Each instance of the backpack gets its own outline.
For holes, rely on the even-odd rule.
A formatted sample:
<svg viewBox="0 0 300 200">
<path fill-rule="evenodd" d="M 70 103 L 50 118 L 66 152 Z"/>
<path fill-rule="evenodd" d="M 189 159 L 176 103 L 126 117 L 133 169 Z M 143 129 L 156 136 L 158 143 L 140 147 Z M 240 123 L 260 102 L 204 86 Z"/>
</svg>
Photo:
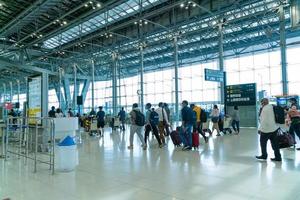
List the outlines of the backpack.
<svg viewBox="0 0 300 200">
<path fill-rule="evenodd" d="M 160 124 L 159 123 L 159 114 L 157 112 L 153 111 L 151 111 L 150 116 L 150 123 L 156 125 Z"/>
<path fill-rule="evenodd" d="M 201 109 L 200 117 L 200 121 L 203 123 L 206 123 L 207 121 L 207 114 L 205 110 L 203 109 Z"/>
<path fill-rule="evenodd" d="M 285 112 L 283 107 L 279 106 L 273 106 L 273 109 L 275 117 L 275 122 L 279 124 L 285 124 Z"/>
<path fill-rule="evenodd" d="M 136 114 L 135 123 L 137 126 L 144 126 L 145 124 L 145 117 L 143 113 L 139 111 L 134 110 L 135 114 Z"/>
</svg>

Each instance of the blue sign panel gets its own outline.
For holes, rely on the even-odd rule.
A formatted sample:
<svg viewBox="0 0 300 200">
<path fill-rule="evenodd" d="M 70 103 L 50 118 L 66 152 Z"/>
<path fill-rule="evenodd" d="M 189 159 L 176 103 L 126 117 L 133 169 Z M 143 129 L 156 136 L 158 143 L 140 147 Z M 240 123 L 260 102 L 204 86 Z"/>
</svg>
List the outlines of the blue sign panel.
<svg viewBox="0 0 300 200">
<path fill-rule="evenodd" d="M 219 70 L 205 69 L 205 80 L 208 81 L 220 82 L 224 82 L 224 72 Z"/>
</svg>

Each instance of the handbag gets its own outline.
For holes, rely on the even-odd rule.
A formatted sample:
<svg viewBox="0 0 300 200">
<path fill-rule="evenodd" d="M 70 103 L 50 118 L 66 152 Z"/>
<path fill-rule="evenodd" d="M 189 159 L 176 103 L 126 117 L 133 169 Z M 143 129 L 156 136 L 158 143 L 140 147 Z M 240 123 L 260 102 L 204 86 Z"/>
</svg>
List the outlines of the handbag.
<svg viewBox="0 0 300 200">
<path fill-rule="evenodd" d="M 212 117 L 212 122 L 214 123 L 218 123 L 219 119 L 219 117 Z"/>
<path fill-rule="evenodd" d="M 277 134 L 278 140 L 278 144 L 280 149 L 285 148 L 287 148 L 295 145 L 296 143 L 295 139 L 292 136 L 292 135 L 287 132 L 283 131 L 282 129 L 278 129 Z"/>
</svg>

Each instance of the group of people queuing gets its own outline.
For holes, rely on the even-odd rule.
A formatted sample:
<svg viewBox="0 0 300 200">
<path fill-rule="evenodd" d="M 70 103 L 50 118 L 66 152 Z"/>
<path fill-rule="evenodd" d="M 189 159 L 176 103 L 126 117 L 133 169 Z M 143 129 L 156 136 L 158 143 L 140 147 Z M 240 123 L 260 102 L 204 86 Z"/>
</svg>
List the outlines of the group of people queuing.
<svg viewBox="0 0 300 200">
<path fill-rule="evenodd" d="M 64 114 L 62 110 L 63 109 L 58 108 L 54 109 L 56 108 L 53 106 L 52 106 L 50 111 L 48 113 L 48 117 L 55 118 L 70 117 L 75 117 L 74 113 L 70 107 L 69 110 L 68 108 L 67 115 Z"/>
</svg>

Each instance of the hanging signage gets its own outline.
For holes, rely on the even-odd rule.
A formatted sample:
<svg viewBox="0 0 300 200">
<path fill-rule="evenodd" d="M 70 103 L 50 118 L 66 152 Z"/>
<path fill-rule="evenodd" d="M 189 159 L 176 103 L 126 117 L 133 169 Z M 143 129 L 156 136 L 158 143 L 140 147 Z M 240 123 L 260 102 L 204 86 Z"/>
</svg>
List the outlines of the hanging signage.
<svg viewBox="0 0 300 200">
<path fill-rule="evenodd" d="M 219 70 L 205 69 L 204 68 L 205 76 L 205 80 L 207 81 L 220 82 L 224 82 L 224 72 Z"/>
<path fill-rule="evenodd" d="M 42 77 L 40 76 L 34 76 L 36 77 L 32 77 L 28 78 L 28 116 L 31 117 L 41 117 L 42 115 Z M 32 119 L 28 121 L 31 124 L 35 124 L 36 122 L 36 120 Z"/>
<path fill-rule="evenodd" d="M 248 84 L 232 85 L 226 86 L 225 97 L 227 107 L 228 106 L 241 106 L 252 105 L 256 105 L 256 84 L 254 83 L 250 83 L 252 84 Z"/>
</svg>

